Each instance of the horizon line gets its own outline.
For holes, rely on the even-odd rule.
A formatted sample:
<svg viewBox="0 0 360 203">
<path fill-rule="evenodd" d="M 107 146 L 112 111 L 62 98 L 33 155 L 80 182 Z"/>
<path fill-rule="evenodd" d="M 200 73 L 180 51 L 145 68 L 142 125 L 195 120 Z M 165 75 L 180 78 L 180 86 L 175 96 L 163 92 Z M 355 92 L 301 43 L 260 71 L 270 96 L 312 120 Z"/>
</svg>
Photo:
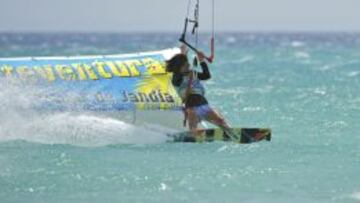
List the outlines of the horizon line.
<svg viewBox="0 0 360 203">
<path fill-rule="evenodd" d="M 30 31 L 32 30 L 14 31 L 0 30 L 0 34 L 181 34 L 181 32 L 173 31 L 151 30 L 146 30 L 124 31 L 110 31 L 112 30 L 106 31 L 85 31 L 78 30 L 80 31 L 61 30 L 57 31 L 53 30 L 36 30 Z M 269 33 L 276 34 L 283 34 L 281 33 L 287 34 L 287 33 L 291 34 L 300 33 L 307 34 L 307 33 L 311 34 L 341 33 L 355 34 L 358 33 L 360 34 L 360 30 L 224 30 L 222 31 L 215 31 L 215 34 L 241 34 L 239 33 L 248 34 L 254 34 L 252 33 L 260 34 L 264 33 L 265 34 Z M 204 31 L 199 33 L 200 35 L 205 34 L 211 34 L 211 31 Z"/>
</svg>

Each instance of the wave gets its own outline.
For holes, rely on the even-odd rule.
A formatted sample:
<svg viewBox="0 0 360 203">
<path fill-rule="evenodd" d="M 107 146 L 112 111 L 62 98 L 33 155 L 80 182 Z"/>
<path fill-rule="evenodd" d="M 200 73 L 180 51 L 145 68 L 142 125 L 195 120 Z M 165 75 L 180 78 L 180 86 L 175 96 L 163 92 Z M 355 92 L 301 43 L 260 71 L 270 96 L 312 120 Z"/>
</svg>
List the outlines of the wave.
<svg viewBox="0 0 360 203">
<path fill-rule="evenodd" d="M 360 200 L 360 192 L 356 192 L 352 194 L 351 197 L 352 198 L 358 200 Z"/>
</svg>

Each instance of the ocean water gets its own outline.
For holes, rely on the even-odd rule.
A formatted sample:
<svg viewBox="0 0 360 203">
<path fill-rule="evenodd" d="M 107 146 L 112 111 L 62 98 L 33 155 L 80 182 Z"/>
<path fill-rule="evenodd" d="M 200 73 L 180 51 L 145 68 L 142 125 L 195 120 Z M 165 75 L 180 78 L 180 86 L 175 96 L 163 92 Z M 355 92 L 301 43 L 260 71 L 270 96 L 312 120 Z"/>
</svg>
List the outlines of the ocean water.
<svg viewBox="0 0 360 203">
<path fill-rule="evenodd" d="M 360 33 L 227 33 L 217 35 L 216 48 L 216 62 L 210 66 L 213 77 L 206 84 L 208 98 L 211 104 L 223 114 L 234 127 L 270 127 L 273 131 L 273 141 L 242 145 L 231 143 L 182 144 L 164 143 L 162 134 L 140 126 L 134 126 L 113 117 L 86 113 L 74 115 L 68 112 L 52 113 L 38 112 L 28 108 L 28 104 L 34 101 L 26 89 L 18 89 L 6 83 L 1 83 L 0 100 L 0 203 L 28 203 L 149 202 L 212 202 L 277 203 L 360 202 Z M 29 56 L 109 54 L 156 50 L 177 46 L 177 34 L 0 34 L 0 57 Z M 201 36 L 201 47 L 208 51 L 208 36 Z"/>
</svg>

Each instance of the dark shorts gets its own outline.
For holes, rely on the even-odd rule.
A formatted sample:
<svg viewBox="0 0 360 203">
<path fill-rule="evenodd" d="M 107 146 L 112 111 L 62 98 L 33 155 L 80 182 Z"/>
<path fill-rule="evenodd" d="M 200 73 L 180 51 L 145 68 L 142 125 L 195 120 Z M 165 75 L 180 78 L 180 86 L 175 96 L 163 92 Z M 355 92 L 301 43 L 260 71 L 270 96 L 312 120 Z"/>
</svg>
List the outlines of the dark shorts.
<svg viewBox="0 0 360 203">
<path fill-rule="evenodd" d="M 186 102 L 185 103 L 185 107 L 187 108 L 191 108 L 201 106 L 207 104 L 208 104 L 208 102 L 204 96 L 197 94 L 190 94 L 188 97 Z"/>
</svg>

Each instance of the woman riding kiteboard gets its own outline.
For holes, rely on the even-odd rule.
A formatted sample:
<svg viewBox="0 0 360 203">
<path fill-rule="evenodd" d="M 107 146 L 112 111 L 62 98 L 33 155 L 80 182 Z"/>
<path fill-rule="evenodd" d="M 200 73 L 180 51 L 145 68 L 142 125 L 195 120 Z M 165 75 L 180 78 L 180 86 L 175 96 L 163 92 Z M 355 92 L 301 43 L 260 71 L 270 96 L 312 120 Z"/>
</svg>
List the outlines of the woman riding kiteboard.
<svg viewBox="0 0 360 203">
<path fill-rule="evenodd" d="M 224 130 L 232 139 L 239 139 L 238 136 L 233 133 L 225 119 L 217 112 L 210 106 L 205 96 L 205 89 L 201 81 L 205 81 L 210 79 L 211 75 L 207 64 L 205 60 L 206 58 L 203 52 L 199 51 L 197 53 L 197 57 L 200 62 L 200 65 L 202 69 L 202 72 L 198 72 L 190 69 L 190 65 L 186 54 L 186 50 L 185 46 L 181 47 L 182 52 L 174 56 L 166 62 L 166 71 L 173 73 L 172 82 L 173 85 L 176 89 L 184 104 L 185 121 L 184 123 L 186 126 L 186 120 L 188 120 L 189 128 L 194 137 L 202 131 L 197 128 L 198 124 L 201 120 L 205 120 L 218 126 Z"/>
</svg>

